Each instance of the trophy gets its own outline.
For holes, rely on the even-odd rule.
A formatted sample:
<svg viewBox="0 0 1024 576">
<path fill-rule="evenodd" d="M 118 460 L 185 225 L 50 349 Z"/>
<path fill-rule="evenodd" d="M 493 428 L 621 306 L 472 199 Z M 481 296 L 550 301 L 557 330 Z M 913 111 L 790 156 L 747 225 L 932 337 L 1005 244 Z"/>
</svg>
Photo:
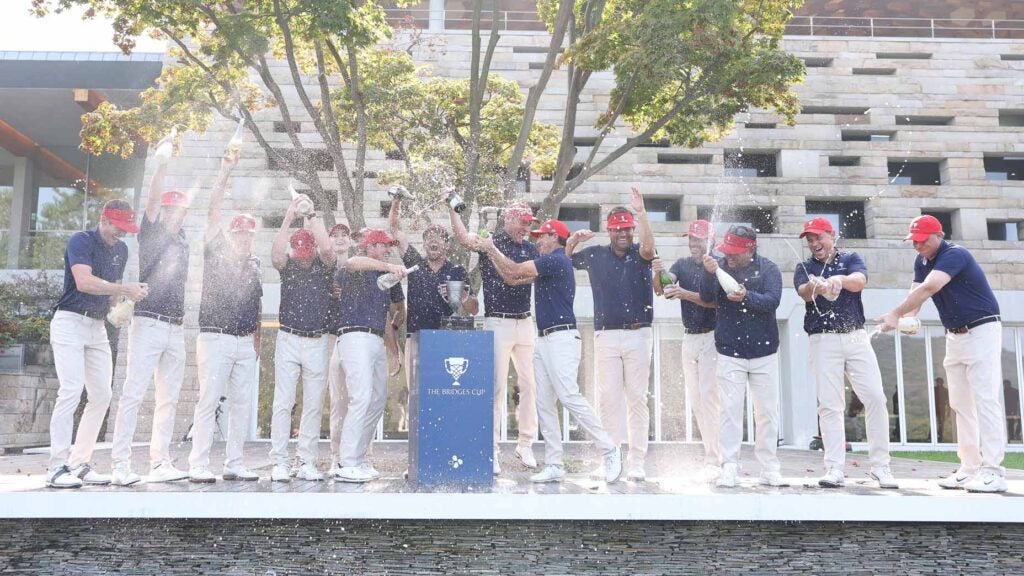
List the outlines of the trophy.
<svg viewBox="0 0 1024 576">
<path fill-rule="evenodd" d="M 446 282 L 447 292 L 447 300 L 454 313 L 458 315 L 461 305 L 462 293 L 464 286 L 464 282 L 459 280 L 450 280 Z"/>
</svg>

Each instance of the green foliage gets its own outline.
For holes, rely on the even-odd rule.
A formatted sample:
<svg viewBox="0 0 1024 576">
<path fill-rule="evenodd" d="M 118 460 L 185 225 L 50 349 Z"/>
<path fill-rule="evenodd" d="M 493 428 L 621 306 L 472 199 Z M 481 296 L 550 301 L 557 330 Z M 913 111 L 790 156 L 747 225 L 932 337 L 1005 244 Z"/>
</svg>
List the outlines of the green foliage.
<svg viewBox="0 0 1024 576">
<path fill-rule="evenodd" d="M 15 343 L 48 343 L 49 331 L 49 322 L 52 317 L 52 308 L 63 292 L 63 283 L 60 275 L 40 270 L 34 274 L 25 273 L 0 283 L 0 347 Z"/>
</svg>

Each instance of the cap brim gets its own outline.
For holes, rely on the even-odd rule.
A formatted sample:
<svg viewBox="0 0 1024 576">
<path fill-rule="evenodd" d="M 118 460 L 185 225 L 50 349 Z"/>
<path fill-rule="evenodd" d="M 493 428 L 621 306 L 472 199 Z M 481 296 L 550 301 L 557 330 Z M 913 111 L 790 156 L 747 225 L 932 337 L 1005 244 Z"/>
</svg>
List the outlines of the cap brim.
<svg viewBox="0 0 1024 576">
<path fill-rule="evenodd" d="M 133 222 L 127 222 L 110 219 L 111 223 L 115 225 L 118 228 L 128 233 L 135 234 L 139 232 L 139 227 Z"/>
<path fill-rule="evenodd" d="M 929 236 L 931 236 L 931 233 L 909 233 L 904 239 L 904 241 L 911 241 L 922 242 L 928 239 Z"/>
<path fill-rule="evenodd" d="M 635 224 L 617 223 L 612 223 L 607 225 L 608 230 L 619 229 L 632 229 L 636 227 Z"/>
<path fill-rule="evenodd" d="M 811 229 L 805 229 L 799 236 L 800 239 L 804 238 L 808 234 L 814 234 L 819 235 L 825 233 L 831 233 L 831 230 Z"/>
<path fill-rule="evenodd" d="M 533 230 L 535 231 L 530 231 L 531 236 L 537 237 L 546 234 L 556 233 L 554 231 L 542 230 Z"/>
<path fill-rule="evenodd" d="M 682 234 L 681 237 L 692 237 L 704 240 L 708 239 L 709 235 L 703 235 L 695 233 L 691 233 L 687 232 Z"/>
<path fill-rule="evenodd" d="M 738 247 L 729 245 L 723 243 L 716 246 L 716 250 L 724 254 L 734 255 L 739 254 L 745 252 L 747 248 Z"/>
</svg>

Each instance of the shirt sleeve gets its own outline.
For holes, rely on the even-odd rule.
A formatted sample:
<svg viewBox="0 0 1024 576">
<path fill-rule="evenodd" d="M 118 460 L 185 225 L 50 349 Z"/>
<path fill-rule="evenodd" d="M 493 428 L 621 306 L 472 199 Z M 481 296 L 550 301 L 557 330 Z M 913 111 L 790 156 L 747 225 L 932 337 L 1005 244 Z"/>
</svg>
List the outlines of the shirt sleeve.
<svg viewBox="0 0 1024 576">
<path fill-rule="evenodd" d="M 847 265 L 847 274 L 859 273 L 863 274 L 866 279 L 868 276 L 868 270 L 861 256 L 856 253 L 851 253 Z"/>
<path fill-rule="evenodd" d="M 575 269 L 585 270 L 589 270 L 594 251 L 594 247 L 588 247 L 581 250 L 574 251 L 573 255 L 571 257 L 572 264 Z"/>
<path fill-rule="evenodd" d="M 393 286 L 390 290 L 390 301 L 393 303 L 397 303 L 405 301 L 405 296 L 402 287 L 401 282 Z"/>
<path fill-rule="evenodd" d="M 556 273 L 558 269 L 558 263 L 553 253 L 540 256 L 533 260 L 539 276 L 540 277 L 550 276 Z"/>
<path fill-rule="evenodd" d="M 762 260 L 762 279 L 760 291 L 748 291 L 745 299 L 748 305 L 751 310 L 766 312 L 773 311 L 777 309 L 781 302 L 782 282 L 781 272 L 778 267 L 772 262 L 766 260 Z"/>
<path fill-rule="evenodd" d="M 968 265 L 968 256 L 966 251 L 958 247 L 952 247 L 937 256 L 933 270 L 939 270 L 946 273 L 951 277 L 957 276 Z"/>
<path fill-rule="evenodd" d="M 799 287 L 809 281 L 809 279 L 805 262 L 796 266 L 793 277 L 793 286 L 795 290 L 799 290 Z"/>
<path fill-rule="evenodd" d="M 69 266 L 82 264 L 94 267 L 94 252 L 92 240 L 87 232 L 80 232 L 72 235 L 68 242 L 67 249 L 67 254 Z"/>
</svg>

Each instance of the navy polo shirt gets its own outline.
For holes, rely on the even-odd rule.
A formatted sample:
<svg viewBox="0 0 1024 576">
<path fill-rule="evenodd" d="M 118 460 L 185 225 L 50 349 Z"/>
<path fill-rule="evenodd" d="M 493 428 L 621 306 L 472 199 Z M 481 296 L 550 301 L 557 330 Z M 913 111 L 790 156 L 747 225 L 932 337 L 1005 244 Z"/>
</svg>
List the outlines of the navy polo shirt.
<svg viewBox="0 0 1024 576">
<path fill-rule="evenodd" d="M 160 219 L 152 223 L 144 213 L 138 236 L 139 251 L 140 282 L 148 283 L 148 296 L 135 305 L 135 314 L 143 311 L 181 319 L 184 315 L 185 286 L 188 273 L 189 251 L 187 239 L 183 229 L 171 236 Z"/>
<path fill-rule="evenodd" d="M 728 268 L 724 257 L 718 260 L 718 264 L 738 282 L 747 288 L 747 296 L 741 303 L 728 300 L 715 275 L 705 272 L 701 280 L 700 295 L 704 301 L 714 301 L 717 306 L 715 333 L 716 350 L 723 355 L 746 359 L 760 358 L 777 352 L 779 344 L 779 335 L 775 312 L 781 302 L 782 280 L 781 273 L 777 265 L 766 258 L 755 254 L 753 260 L 746 266 L 736 269 Z"/>
<path fill-rule="evenodd" d="M 486 255 L 480 254 L 480 264 L 484 295 L 484 302 L 486 310 L 485 316 L 490 316 L 494 313 L 513 314 L 522 314 L 530 311 L 530 300 L 531 288 L 530 284 L 511 286 L 504 282 L 494 265 Z M 525 241 L 516 244 L 504 230 L 500 230 L 493 235 L 494 244 L 501 253 L 514 262 L 519 263 L 535 259 L 539 256 L 536 248 L 532 243 Z"/>
<path fill-rule="evenodd" d="M 281 297 L 279 311 L 280 325 L 296 330 L 310 332 L 324 330 L 331 298 L 330 291 L 335 271 L 315 257 L 309 269 L 303 269 L 297 260 L 290 258 L 280 272 L 281 280 Z"/>
<path fill-rule="evenodd" d="M 228 239 L 222 231 L 204 246 L 203 284 L 199 316 L 199 328 L 218 328 L 232 334 L 245 335 L 254 333 L 259 326 L 260 304 L 262 292 L 260 260 L 253 255 L 236 255 Z"/>
<path fill-rule="evenodd" d="M 830 333 L 845 333 L 864 328 L 865 318 L 861 293 L 842 290 L 838 298 L 833 302 L 818 293 L 812 302 L 805 302 L 804 330 L 809 334 Z M 809 281 L 808 274 L 826 278 L 837 275 L 847 275 L 858 272 L 867 277 L 868 271 L 861 257 L 857 253 L 840 251 L 826 264 L 811 257 L 796 267 L 793 279 L 794 287 L 798 288 Z"/>
<path fill-rule="evenodd" d="M 104 316 L 109 310 L 111 297 L 103 295 L 89 295 L 78 290 L 71 270 L 72 266 L 82 264 L 90 266 L 94 276 L 113 283 L 119 282 L 122 278 L 128 255 L 127 246 L 123 241 L 118 240 L 114 246 L 109 246 L 104 243 L 96 227 L 85 231 L 77 232 L 70 237 L 64 255 L 64 291 L 56 305 L 56 309 L 88 314 L 95 317 Z"/>
<path fill-rule="evenodd" d="M 551 253 L 538 257 L 533 261 L 539 275 L 534 282 L 534 298 L 537 328 L 541 330 L 555 326 L 576 323 L 573 307 L 575 292 L 575 281 L 572 263 L 563 248 L 559 247 Z"/>
<path fill-rule="evenodd" d="M 431 269 L 426 259 L 413 247 L 409 245 L 402 259 L 406 268 L 418 265 L 420 269 L 408 276 L 408 296 L 406 333 L 410 334 L 422 329 L 439 329 L 443 319 L 454 313 L 447 301 L 441 297 L 438 287 L 449 281 L 466 281 L 466 273 L 464 268 L 446 260 L 436 273 Z"/>
<path fill-rule="evenodd" d="M 716 320 L 716 309 L 700 306 L 691 302 L 680 300 L 681 315 L 684 326 L 687 330 L 699 332 L 714 328 Z M 705 274 L 703 263 L 691 257 L 678 259 L 672 266 L 670 272 L 674 274 L 680 287 L 695 292 L 699 292 L 701 280 Z"/>
<path fill-rule="evenodd" d="M 572 263 L 575 268 L 588 271 L 594 299 L 594 319 L 595 329 L 620 329 L 625 325 L 640 323 L 651 323 L 653 319 L 653 294 L 651 270 L 651 263 L 640 255 L 639 244 L 633 244 L 623 257 L 616 256 L 610 245 L 587 247 L 572 254 Z"/>
<path fill-rule="evenodd" d="M 342 268 L 336 275 L 336 280 L 342 287 L 340 327 L 367 327 L 382 331 L 384 330 L 388 309 L 391 303 L 401 302 L 405 299 L 400 282 L 387 291 L 383 291 L 378 288 L 376 282 L 378 277 L 385 273 L 377 271 L 367 271 L 353 272 Z"/>
<path fill-rule="evenodd" d="M 932 270 L 939 270 L 949 275 L 951 279 L 944 287 L 933 295 L 932 299 L 939 313 L 943 326 L 948 329 L 959 328 L 982 318 L 1000 314 L 999 305 L 983 271 L 969 251 L 962 247 L 943 240 L 933 260 L 929 261 L 920 256 L 915 260 L 914 271 L 914 282 L 921 283 Z"/>
</svg>

